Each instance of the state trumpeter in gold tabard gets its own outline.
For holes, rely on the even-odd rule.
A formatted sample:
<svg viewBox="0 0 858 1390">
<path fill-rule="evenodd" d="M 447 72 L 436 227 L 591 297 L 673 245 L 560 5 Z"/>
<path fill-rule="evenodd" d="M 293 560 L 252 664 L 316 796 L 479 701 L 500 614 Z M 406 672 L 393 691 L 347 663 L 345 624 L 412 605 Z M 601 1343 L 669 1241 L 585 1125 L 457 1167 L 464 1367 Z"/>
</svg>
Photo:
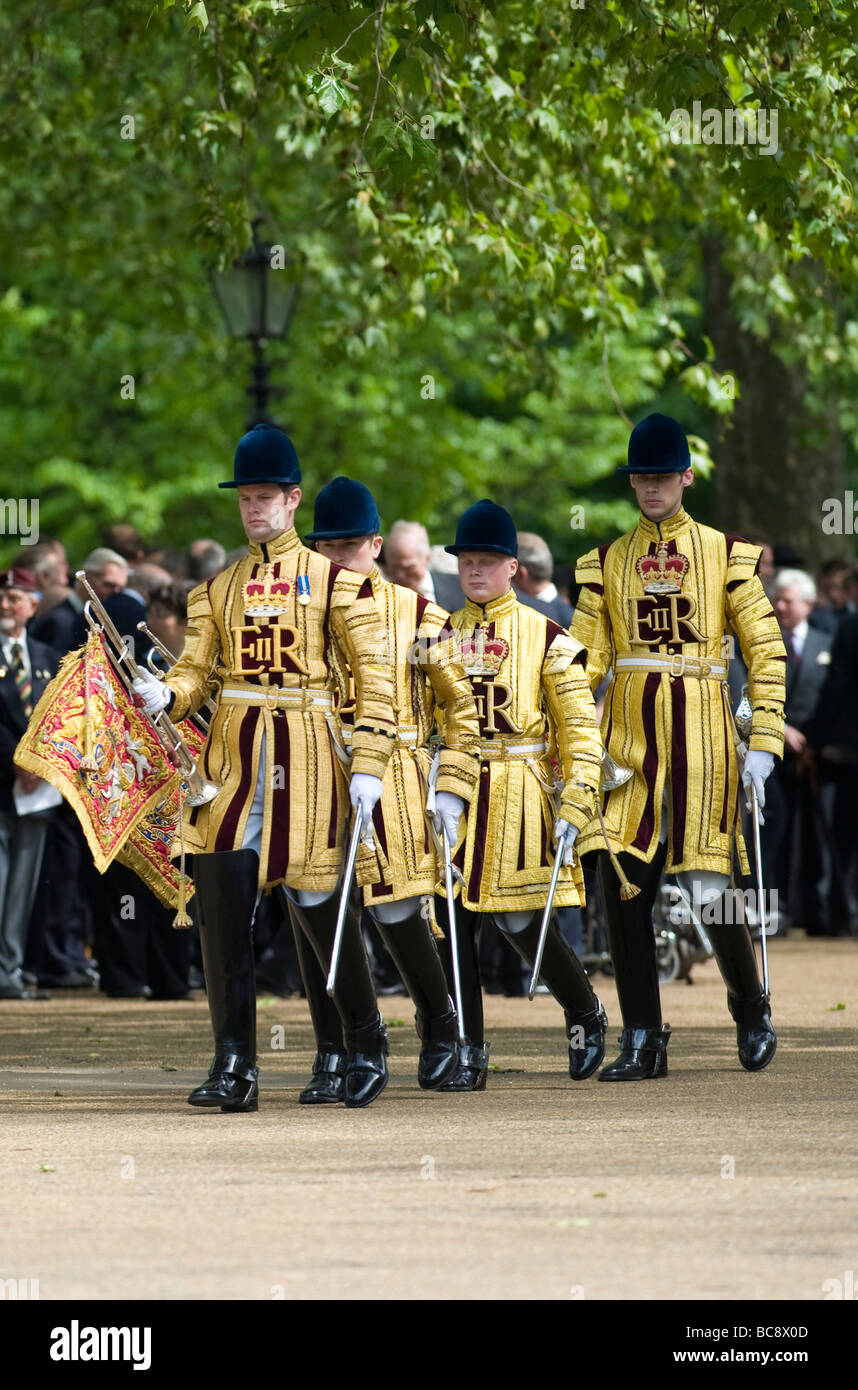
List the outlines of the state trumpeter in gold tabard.
<svg viewBox="0 0 858 1390">
<path fill-rule="evenodd" d="M 452 858 L 462 883 L 457 911 L 466 1045 L 459 1071 L 442 1089 L 472 1090 L 484 1088 L 488 1061 L 477 957 L 477 940 L 481 914 L 489 914 L 525 961 L 532 965 L 537 947 L 540 915 L 547 902 L 556 838 L 567 837 L 554 905 L 581 905 L 585 896 L 580 864 L 573 863 L 575 837 L 591 820 L 600 779 L 601 741 L 585 669 L 586 652 L 582 644 L 542 613 L 520 604 L 510 584 L 517 567 L 515 523 L 506 510 L 486 498 L 467 511 L 459 522 L 455 544 L 445 548 L 459 557 L 459 579 L 468 602 L 450 618 L 477 705 L 480 724 L 480 772 L 463 839 Z M 605 1016 L 580 963 L 552 919 L 540 975 L 566 1012 L 571 1077 L 579 1080 L 591 1074 L 603 1057 Z M 441 948 L 450 981 L 453 966 L 448 931 Z M 438 922 L 448 922 L 444 896 L 437 899 Z"/>
<path fill-rule="evenodd" d="M 683 490 L 693 482 L 687 439 L 677 422 L 654 413 L 632 431 L 626 467 L 642 513 L 633 531 L 583 556 L 575 570 L 580 592 L 570 632 L 588 648 L 587 673 L 594 690 L 611 670 L 602 726 L 607 753 L 632 776 L 604 797 L 602 820 L 594 818 L 579 839 L 580 853 L 597 852 L 612 954 L 625 1029 L 618 1062 L 601 1073 L 601 1080 L 634 1080 L 665 1075 L 669 1026 L 662 1027 L 651 912 L 662 871 L 674 873 L 691 899 L 706 904 L 706 924 L 728 991 L 728 1004 L 737 1025 L 740 1061 L 752 1071 L 769 1062 L 777 1045 L 746 925 L 720 909 L 735 855 L 744 873 L 749 869 L 739 813 L 740 783 L 755 786 L 762 806 L 765 778 L 782 750 L 785 654 L 778 624 L 757 572 L 762 548 L 695 522 L 682 506 Z M 748 752 L 740 771 L 727 677 L 732 638 L 737 638 L 747 665 L 753 717 Z"/>
<path fill-rule="evenodd" d="M 368 577 L 384 631 L 384 657 L 392 669 L 397 720 L 395 748 L 384 774 L 382 794 L 372 814 L 373 847 L 362 845 L 357 862 L 357 878 L 366 904 L 415 1004 L 417 1028 L 422 1041 L 417 1081 L 425 1089 L 437 1089 L 457 1066 L 457 1022 L 428 920 L 437 872 L 435 847 L 425 806 L 431 783 L 441 813 L 446 805 L 455 825 L 475 789 L 480 731 L 473 697 L 444 611 L 414 591 L 386 582 L 375 565 L 382 543 L 376 500 L 362 483 L 336 477 L 316 498 L 313 530 L 307 537 L 327 559 Z M 298 951 L 318 1044 L 312 1077 L 301 1096 L 303 1103 L 329 1103 L 341 1100 L 344 1056 L 340 1022 L 326 995 L 322 973 L 308 952 Z M 338 692 L 335 739 L 344 765 L 353 759 L 356 714 L 353 670 L 337 662 Z M 429 747 L 437 710 L 445 718 L 445 741 L 434 759 Z"/>
<path fill-rule="evenodd" d="M 214 693 L 216 704 L 203 761 L 206 777 L 222 787 L 215 800 L 189 813 L 183 834 L 192 852 L 204 965 L 216 1050 L 209 1079 L 189 1097 L 192 1104 L 244 1111 L 257 1108 L 255 997 L 251 925 L 259 892 L 282 883 L 299 906 L 301 930 L 323 969 L 330 964 L 349 800 L 371 815 L 394 744 L 393 686 L 383 651 L 384 634 L 368 580 L 341 568 L 302 545 L 292 523 L 301 496 L 298 458 L 286 434 L 261 424 L 244 436 L 236 450 L 234 480 L 219 485 L 237 489 L 249 554 L 189 595 L 186 645 L 166 684 L 146 678 L 135 684 L 153 712 L 167 706 L 176 720 L 194 713 Z M 345 1036 L 345 1105 L 367 1105 L 387 1084 L 386 1041 L 362 940 L 353 922 L 345 933 L 334 998 Z M 334 667 L 344 662 L 355 671 L 355 721 L 350 776 L 347 780 L 328 731 L 335 689 Z"/>
</svg>

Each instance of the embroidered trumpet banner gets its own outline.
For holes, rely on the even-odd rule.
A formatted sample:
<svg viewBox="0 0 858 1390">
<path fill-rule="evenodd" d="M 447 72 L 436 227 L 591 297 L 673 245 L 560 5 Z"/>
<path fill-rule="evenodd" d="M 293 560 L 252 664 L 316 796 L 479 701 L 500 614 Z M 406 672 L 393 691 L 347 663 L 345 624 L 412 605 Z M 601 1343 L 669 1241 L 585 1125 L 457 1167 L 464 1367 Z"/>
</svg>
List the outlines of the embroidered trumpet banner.
<svg viewBox="0 0 858 1390">
<path fill-rule="evenodd" d="M 156 732 L 140 713 L 113 668 L 101 634 L 91 633 L 85 647 L 68 654 L 40 699 L 14 755 L 16 764 L 54 784 L 76 812 L 98 871 L 103 872 L 134 837 L 133 850 L 154 870 L 160 863 L 158 840 L 170 814 L 174 831 L 178 807 L 179 771 L 170 763 Z M 134 863 L 130 865 L 156 890 L 153 880 Z"/>
<path fill-rule="evenodd" d="M 180 902 L 180 867 L 170 859 L 171 846 L 178 831 L 179 807 L 179 783 L 135 825 L 126 843 L 116 856 L 117 860 L 133 870 L 150 888 L 165 906 L 176 909 Z M 196 763 L 201 759 L 207 736 L 189 719 L 180 725 L 183 738 Z M 185 901 L 193 895 L 193 881 L 187 879 Z"/>
</svg>

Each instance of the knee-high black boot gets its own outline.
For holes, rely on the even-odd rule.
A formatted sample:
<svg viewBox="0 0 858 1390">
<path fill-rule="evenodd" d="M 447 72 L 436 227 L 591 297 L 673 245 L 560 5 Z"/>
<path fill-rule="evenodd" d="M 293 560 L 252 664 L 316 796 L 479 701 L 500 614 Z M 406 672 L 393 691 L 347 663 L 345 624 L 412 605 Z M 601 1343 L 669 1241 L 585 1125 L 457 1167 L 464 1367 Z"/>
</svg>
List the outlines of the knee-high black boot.
<svg viewBox="0 0 858 1390">
<path fill-rule="evenodd" d="M 458 1026 L 439 953 L 427 921 L 421 914 L 420 900 L 408 917 L 392 923 L 383 923 L 376 917 L 376 925 L 416 1008 L 417 1031 L 422 1043 L 418 1067 L 418 1083 L 423 1089 L 436 1090 L 453 1074 L 458 1064 Z"/>
<path fill-rule="evenodd" d="M 437 1089 L 444 1091 L 468 1091 L 485 1089 L 488 1066 L 489 1045 L 484 1042 L 484 1022 L 482 992 L 479 971 L 478 941 L 482 915 L 456 904 L 456 913 L 462 1005 L 461 1029 L 465 1040 L 459 1047 L 458 1067 Z M 451 937 L 445 898 L 435 895 L 435 917 L 445 937 L 437 943 L 450 995 L 455 1000 Z"/>
<path fill-rule="evenodd" d="M 256 1007 L 252 926 L 257 890 L 258 857 L 254 849 L 194 856 L 194 881 L 200 921 L 200 938 L 208 1001 L 215 1044 L 215 1055 L 208 1079 L 188 1097 L 190 1105 L 220 1108 L 224 1111 L 256 1111 L 258 1107 L 258 1070 L 256 1066 Z"/>
<path fill-rule="evenodd" d="M 625 852 L 618 856 L 625 875 L 642 891 L 635 897 L 624 901 L 620 896 L 620 883 L 606 851 L 598 855 L 598 871 L 612 960 L 624 1027 L 620 1040 L 620 1056 L 600 1073 L 599 1081 L 634 1081 L 661 1077 L 667 1074 L 666 1050 L 670 1034 L 669 1024 L 662 1025 L 659 988 L 652 917 L 652 910 L 666 856 L 666 845 L 660 843 L 652 860 L 648 864 Z"/>
<path fill-rule="evenodd" d="M 344 1099 L 347 1058 L 341 1019 L 335 1003 L 326 990 L 326 976 L 293 910 L 297 905 L 281 884 L 277 891 L 290 914 L 298 959 L 315 1036 L 316 1048 L 311 1079 L 299 1096 L 299 1104 L 322 1104 L 341 1103 Z"/>
<path fill-rule="evenodd" d="M 582 964 L 560 932 L 555 914 L 548 927 L 540 971 L 541 978 L 564 1009 L 569 1043 L 569 1069 L 572 1080 L 587 1079 L 604 1060 L 607 1019 Z M 520 931 L 514 932 L 506 929 L 496 920 L 499 929 L 525 962 L 532 967 L 538 950 L 541 914 L 534 912 L 529 923 Z"/>
<path fill-rule="evenodd" d="M 773 1059 L 778 1041 L 770 1018 L 770 998 L 763 990 L 750 933 L 744 921 L 731 922 L 725 910 L 728 900 L 725 893 L 714 911 L 706 913 L 719 919 L 714 923 L 705 923 L 717 962 L 728 992 L 728 1007 L 736 1025 L 738 1053 L 741 1066 L 750 1071 L 762 1070 Z"/>
<path fill-rule="evenodd" d="M 360 1108 L 369 1104 L 381 1093 L 388 1081 L 386 1032 L 377 1008 L 375 991 L 357 918 L 349 911 L 344 928 L 333 1000 L 340 1017 L 347 1057 L 343 1098 L 347 1108 Z M 295 928 L 305 935 L 325 976 L 330 967 L 340 895 L 335 891 L 322 902 L 310 906 L 290 901 L 290 911 Z"/>
</svg>

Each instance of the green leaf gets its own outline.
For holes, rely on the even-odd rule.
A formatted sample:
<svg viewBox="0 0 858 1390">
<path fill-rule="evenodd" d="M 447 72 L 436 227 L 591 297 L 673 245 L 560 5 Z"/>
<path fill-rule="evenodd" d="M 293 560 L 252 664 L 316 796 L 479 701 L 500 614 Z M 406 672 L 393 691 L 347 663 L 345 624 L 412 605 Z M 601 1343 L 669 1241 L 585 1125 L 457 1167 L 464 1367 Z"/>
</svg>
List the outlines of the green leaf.
<svg viewBox="0 0 858 1390">
<path fill-rule="evenodd" d="M 187 14 L 188 22 L 197 24 L 203 33 L 208 27 L 208 18 L 206 6 L 203 0 L 197 0 L 191 6 Z"/>
</svg>

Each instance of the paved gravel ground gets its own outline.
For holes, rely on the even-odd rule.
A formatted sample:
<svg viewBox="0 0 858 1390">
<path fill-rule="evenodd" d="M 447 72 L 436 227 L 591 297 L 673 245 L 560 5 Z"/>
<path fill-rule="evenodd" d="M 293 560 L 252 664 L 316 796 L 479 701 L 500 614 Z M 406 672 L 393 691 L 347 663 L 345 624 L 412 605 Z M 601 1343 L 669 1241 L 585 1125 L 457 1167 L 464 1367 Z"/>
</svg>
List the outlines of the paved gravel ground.
<svg viewBox="0 0 858 1390">
<path fill-rule="evenodd" d="M 485 1094 L 437 1095 L 418 1091 L 411 1005 L 401 997 L 382 1001 L 391 1039 L 391 1084 L 376 1104 L 361 1112 L 297 1106 L 313 1048 L 304 1001 L 260 998 L 261 1103 L 255 1116 L 194 1112 L 184 1098 L 205 1073 L 211 1049 L 205 1000 L 164 1004 L 57 993 L 51 1003 L 0 1003 L 0 1231 L 0 1278 L 38 1278 L 40 1298 L 194 1299 L 198 1298 L 787 1299 L 821 1300 L 824 1282 L 858 1270 L 858 1065 L 858 943 L 791 938 L 769 945 L 780 1049 L 767 1072 L 751 1076 L 739 1067 L 721 980 L 713 963 L 695 969 L 693 987 L 675 983 L 664 990 L 664 1011 L 674 1028 L 666 1080 L 636 1085 L 571 1084 L 566 1074 L 562 1016 L 553 1000 L 486 999 L 493 1067 Z M 612 982 L 599 974 L 594 980 L 611 1017 L 609 1059 L 614 1056 L 619 1016 Z"/>
</svg>

